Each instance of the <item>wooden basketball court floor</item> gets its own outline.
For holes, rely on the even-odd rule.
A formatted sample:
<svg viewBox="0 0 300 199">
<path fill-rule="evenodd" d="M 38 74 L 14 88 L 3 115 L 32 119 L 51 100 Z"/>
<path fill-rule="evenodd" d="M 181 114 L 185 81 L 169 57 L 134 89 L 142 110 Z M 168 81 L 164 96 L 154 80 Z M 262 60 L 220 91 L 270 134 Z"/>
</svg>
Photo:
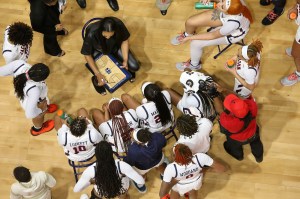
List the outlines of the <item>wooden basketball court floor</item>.
<svg viewBox="0 0 300 199">
<path fill-rule="evenodd" d="M 91 108 L 100 107 L 112 97 L 117 97 L 126 92 L 141 100 L 140 86 L 143 81 L 160 81 L 166 86 L 183 92 L 178 83 L 180 72 L 175 69 L 175 62 L 189 59 L 189 44 L 173 46 L 169 43 L 170 38 L 184 29 L 184 22 L 191 15 L 200 12 L 193 8 L 193 3 L 197 0 L 174 0 L 166 16 L 162 16 L 154 4 L 154 0 L 119 0 L 120 10 L 116 13 L 110 9 L 105 0 L 87 0 L 87 8 L 83 10 L 79 8 L 75 0 L 69 0 L 67 10 L 61 17 L 61 21 L 70 32 L 68 36 L 59 39 L 62 49 L 67 52 L 63 58 L 51 57 L 43 53 L 42 35 L 35 32 L 29 60 L 30 65 L 41 61 L 50 67 L 51 73 L 47 81 L 49 89 L 49 96 L 52 102 L 57 103 L 63 109 L 70 113 L 74 113 L 79 107 Z M 226 136 L 219 133 L 218 124 L 214 126 L 210 154 L 213 158 L 217 158 L 226 163 L 230 168 L 226 173 L 218 174 L 209 172 L 205 175 L 203 186 L 199 191 L 199 198 L 214 199 L 263 199 L 267 198 L 276 199 L 300 199 L 300 148 L 299 144 L 300 112 L 300 84 L 290 87 L 282 87 L 279 81 L 284 75 L 288 75 L 295 70 L 293 60 L 284 53 L 286 47 L 291 46 L 297 27 L 295 23 L 290 21 L 286 18 L 286 12 L 273 25 L 265 27 L 259 22 L 273 6 L 261 7 L 258 0 L 247 1 L 255 19 L 245 40 L 246 44 L 251 42 L 252 38 L 259 38 L 264 44 L 262 57 L 261 74 L 259 84 L 254 93 L 259 109 L 258 121 L 261 127 L 261 136 L 264 147 L 264 161 L 259 164 L 255 162 L 254 158 L 251 154 L 249 146 L 244 146 L 245 156 L 244 161 L 237 161 L 224 152 L 223 145 Z M 24 113 L 15 97 L 11 77 L 0 77 L 0 83 L 0 188 L 0 199 L 9 198 L 10 185 L 15 181 L 12 174 L 13 168 L 19 165 L 23 165 L 34 171 L 42 170 L 50 173 L 57 179 L 57 185 L 52 189 L 53 199 L 74 199 L 79 198 L 80 194 L 75 194 L 72 190 L 75 184 L 72 169 L 68 164 L 62 148 L 58 145 L 55 130 L 37 137 L 30 136 L 31 121 L 26 119 Z M 104 97 L 95 92 L 90 80 L 91 76 L 84 66 L 85 61 L 80 52 L 82 43 L 81 34 L 81 29 L 84 23 L 92 17 L 114 16 L 123 20 L 131 33 L 130 42 L 130 47 L 142 64 L 135 83 L 127 83 L 114 93 Z M 219 82 L 229 88 L 233 87 L 234 79 L 223 67 L 225 61 L 236 53 L 238 47 L 234 46 L 227 51 L 217 59 L 213 60 L 213 55 L 217 53 L 217 47 L 206 48 L 203 57 L 203 72 L 213 76 Z M 30 24 L 29 15 L 29 3 L 25 0 L 0 1 L 0 32 L 4 33 L 6 26 L 17 21 L 22 21 Z M 151 199 L 158 198 L 160 183 L 159 174 L 155 171 L 151 171 L 146 182 L 148 189 L 146 194 L 139 194 L 132 186 L 130 190 L 131 198 Z M 170 156 L 169 150 L 174 142 L 171 138 L 165 151 Z M 288 0 L 286 10 L 294 4 L 295 0 Z M 4 59 L 0 57 L 0 65 L 5 65 Z M 53 115 L 46 115 L 50 119 Z M 0 37 L 1 43 L 4 37 Z M 180 112 L 176 111 L 177 117 Z"/>
</svg>

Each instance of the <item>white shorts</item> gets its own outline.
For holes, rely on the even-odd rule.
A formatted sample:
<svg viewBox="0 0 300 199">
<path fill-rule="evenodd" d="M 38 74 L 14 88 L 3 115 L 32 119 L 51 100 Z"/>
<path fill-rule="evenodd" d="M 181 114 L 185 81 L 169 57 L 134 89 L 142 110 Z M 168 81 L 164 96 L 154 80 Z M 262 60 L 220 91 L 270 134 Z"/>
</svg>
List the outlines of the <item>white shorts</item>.
<svg viewBox="0 0 300 199">
<path fill-rule="evenodd" d="M 156 165 L 149 169 L 145 170 L 141 170 L 133 166 L 134 170 L 141 175 L 144 175 L 148 172 L 153 168 L 157 168 L 158 167 L 162 164 L 163 164 L 165 158 L 164 154 L 162 154 L 162 158 L 160 162 Z"/>
<path fill-rule="evenodd" d="M 295 39 L 298 44 L 300 44 L 300 26 L 299 26 L 296 33 Z"/>
<path fill-rule="evenodd" d="M 195 190 L 199 190 L 201 188 L 202 184 L 202 182 L 203 174 L 200 174 L 200 177 L 194 181 L 189 183 L 182 184 L 178 183 L 172 187 L 172 190 L 180 194 L 180 196 L 183 196 L 184 194 L 189 192 L 190 191 Z"/>
</svg>

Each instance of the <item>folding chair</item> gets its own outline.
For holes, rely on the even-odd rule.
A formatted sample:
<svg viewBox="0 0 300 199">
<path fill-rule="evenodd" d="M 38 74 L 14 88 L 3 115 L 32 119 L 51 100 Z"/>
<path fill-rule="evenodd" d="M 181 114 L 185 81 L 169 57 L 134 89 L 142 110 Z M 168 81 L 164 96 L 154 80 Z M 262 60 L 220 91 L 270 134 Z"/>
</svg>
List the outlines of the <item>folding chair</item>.
<svg viewBox="0 0 300 199">
<path fill-rule="evenodd" d="M 173 125 L 169 127 L 169 128 L 162 132 L 162 133 L 165 137 L 167 140 L 168 140 L 173 137 L 177 140 L 175 141 L 178 141 L 178 138 L 175 132 L 176 124 L 171 124 Z"/>
<path fill-rule="evenodd" d="M 79 161 L 75 163 L 76 162 L 69 159 L 68 160 L 69 165 L 73 168 L 73 173 L 75 178 L 76 184 L 78 181 L 78 176 L 82 174 L 83 172 L 79 171 L 80 169 L 89 167 L 90 166 L 96 162 L 96 160 L 92 161 L 90 160 L 92 160 L 94 156 L 88 159 L 83 161 Z"/>
</svg>

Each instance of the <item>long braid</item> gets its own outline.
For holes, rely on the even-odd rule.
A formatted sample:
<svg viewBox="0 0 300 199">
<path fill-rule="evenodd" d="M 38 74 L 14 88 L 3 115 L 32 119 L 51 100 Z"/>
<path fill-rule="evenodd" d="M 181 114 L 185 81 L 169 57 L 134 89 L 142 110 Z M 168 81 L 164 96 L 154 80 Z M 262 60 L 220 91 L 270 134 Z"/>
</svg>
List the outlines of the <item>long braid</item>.
<svg viewBox="0 0 300 199">
<path fill-rule="evenodd" d="M 112 118 L 112 131 L 117 152 L 118 152 L 118 141 L 116 140 L 120 140 L 122 150 L 123 149 L 126 153 L 127 151 L 127 146 L 129 145 L 130 141 L 130 135 L 131 129 L 129 126 L 123 113 L 123 109 L 124 107 L 121 101 L 119 100 L 114 100 L 110 103 L 109 104 L 109 108 L 108 108 Z"/>
<path fill-rule="evenodd" d="M 96 169 L 95 176 L 95 183 L 97 187 L 97 190 L 100 196 L 107 198 L 114 198 L 122 194 L 126 191 L 122 186 L 122 182 L 116 166 L 115 161 L 113 157 L 113 152 L 111 146 L 108 142 L 105 141 L 101 141 L 101 142 L 97 144 L 95 151 L 95 155 L 97 159 L 96 166 L 95 171 Z"/>
<path fill-rule="evenodd" d="M 197 93 L 201 101 L 201 102 L 203 109 L 203 114 L 202 112 L 203 117 L 210 119 L 212 121 L 214 120 L 217 114 L 213 103 L 213 99 L 210 98 L 209 95 L 204 92 L 203 92 L 200 90 L 198 90 Z"/>
</svg>

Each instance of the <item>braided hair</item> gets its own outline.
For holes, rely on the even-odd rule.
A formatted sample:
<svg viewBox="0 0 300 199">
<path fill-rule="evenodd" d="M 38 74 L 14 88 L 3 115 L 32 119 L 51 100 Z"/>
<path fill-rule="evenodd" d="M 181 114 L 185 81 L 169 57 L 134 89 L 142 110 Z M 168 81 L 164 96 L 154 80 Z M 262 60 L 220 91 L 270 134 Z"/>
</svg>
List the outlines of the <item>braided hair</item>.
<svg viewBox="0 0 300 199">
<path fill-rule="evenodd" d="M 194 116 L 189 115 L 185 114 L 182 114 L 184 115 L 179 116 L 176 121 L 176 125 L 178 130 L 180 134 L 186 136 L 190 138 L 198 131 L 198 125 Z"/>
<path fill-rule="evenodd" d="M 257 54 L 262 52 L 263 45 L 262 45 L 261 41 L 257 40 L 253 40 L 253 41 L 248 47 L 247 54 L 249 58 L 248 63 L 249 66 L 253 67 L 259 64 L 260 64 L 260 60 L 258 56 L 257 55 Z"/>
<path fill-rule="evenodd" d="M 174 161 L 180 165 L 184 165 L 186 166 L 192 162 L 192 160 L 193 156 L 191 151 L 189 147 L 183 144 L 177 144 L 174 148 L 174 154 L 175 156 Z"/>
<path fill-rule="evenodd" d="M 116 152 L 118 152 L 118 144 L 117 140 L 119 139 L 121 144 L 121 148 L 126 152 L 131 139 L 130 134 L 132 130 L 128 124 L 124 115 L 123 112 L 124 105 L 123 104 L 119 99 L 114 99 L 109 103 L 108 108 L 109 112 L 110 112 L 112 123 L 112 132 L 114 139 L 114 143 L 116 147 Z"/>
<path fill-rule="evenodd" d="M 85 118 L 81 117 L 78 117 L 76 118 L 71 122 L 70 127 L 71 134 L 75 136 L 75 137 L 79 137 L 83 135 L 85 132 L 87 128 L 87 123 Z"/>
<path fill-rule="evenodd" d="M 124 193 L 126 191 L 125 190 L 122 186 L 122 182 L 116 166 L 115 161 L 113 157 L 113 152 L 111 146 L 108 142 L 104 141 L 100 141 L 97 145 L 95 149 L 95 154 L 97 161 L 96 160 L 95 175 L 95 185 L 97 186 L 97 190 L 99 194 L 103 197 L 108 198 L 114 198 Z"/>
<path fill-rule="evenodd" d="M 8 30 L 8 35 L 9 41 L 13 43 L 15 45 L 23 45 L 21 46 L 31 45 L 32 43 L 33 37 L 33 33 L 32 28 L 28 25 L 22 22 L 16 22 L 11 25 L 10 26 Z"/>
<path fill-rule="evenodd" d="M 23 73 L 17 76 L 13 79 L 13 81 L 15 92 L 17 96 L 20 100 L 23 100 L 25 95 L 24 91 L 24 87 L 25 87 L 27 81 L 30 80 L 37 82 L 39 82 L 43 81 L 49 76 L 50 72 L 49 68 L 45 64 L 39 63 L 38 64 L 34 64 L 27 72 L 28 73 Z"/>
<path fill-rule="evenodd" d="M 144 96 L 145 96 L 147 100 L 152 101 L 154 102 L 159 114 L 160 120 L 163 126 L 170 122 L 171 122 L 172 118 L 171 119 L 171 114 L 166 101 L 162 92 L 161 93 L 161 89 L 155 84 L 150 84 L 146 86 L 144 90 Z"/>
</svg>

